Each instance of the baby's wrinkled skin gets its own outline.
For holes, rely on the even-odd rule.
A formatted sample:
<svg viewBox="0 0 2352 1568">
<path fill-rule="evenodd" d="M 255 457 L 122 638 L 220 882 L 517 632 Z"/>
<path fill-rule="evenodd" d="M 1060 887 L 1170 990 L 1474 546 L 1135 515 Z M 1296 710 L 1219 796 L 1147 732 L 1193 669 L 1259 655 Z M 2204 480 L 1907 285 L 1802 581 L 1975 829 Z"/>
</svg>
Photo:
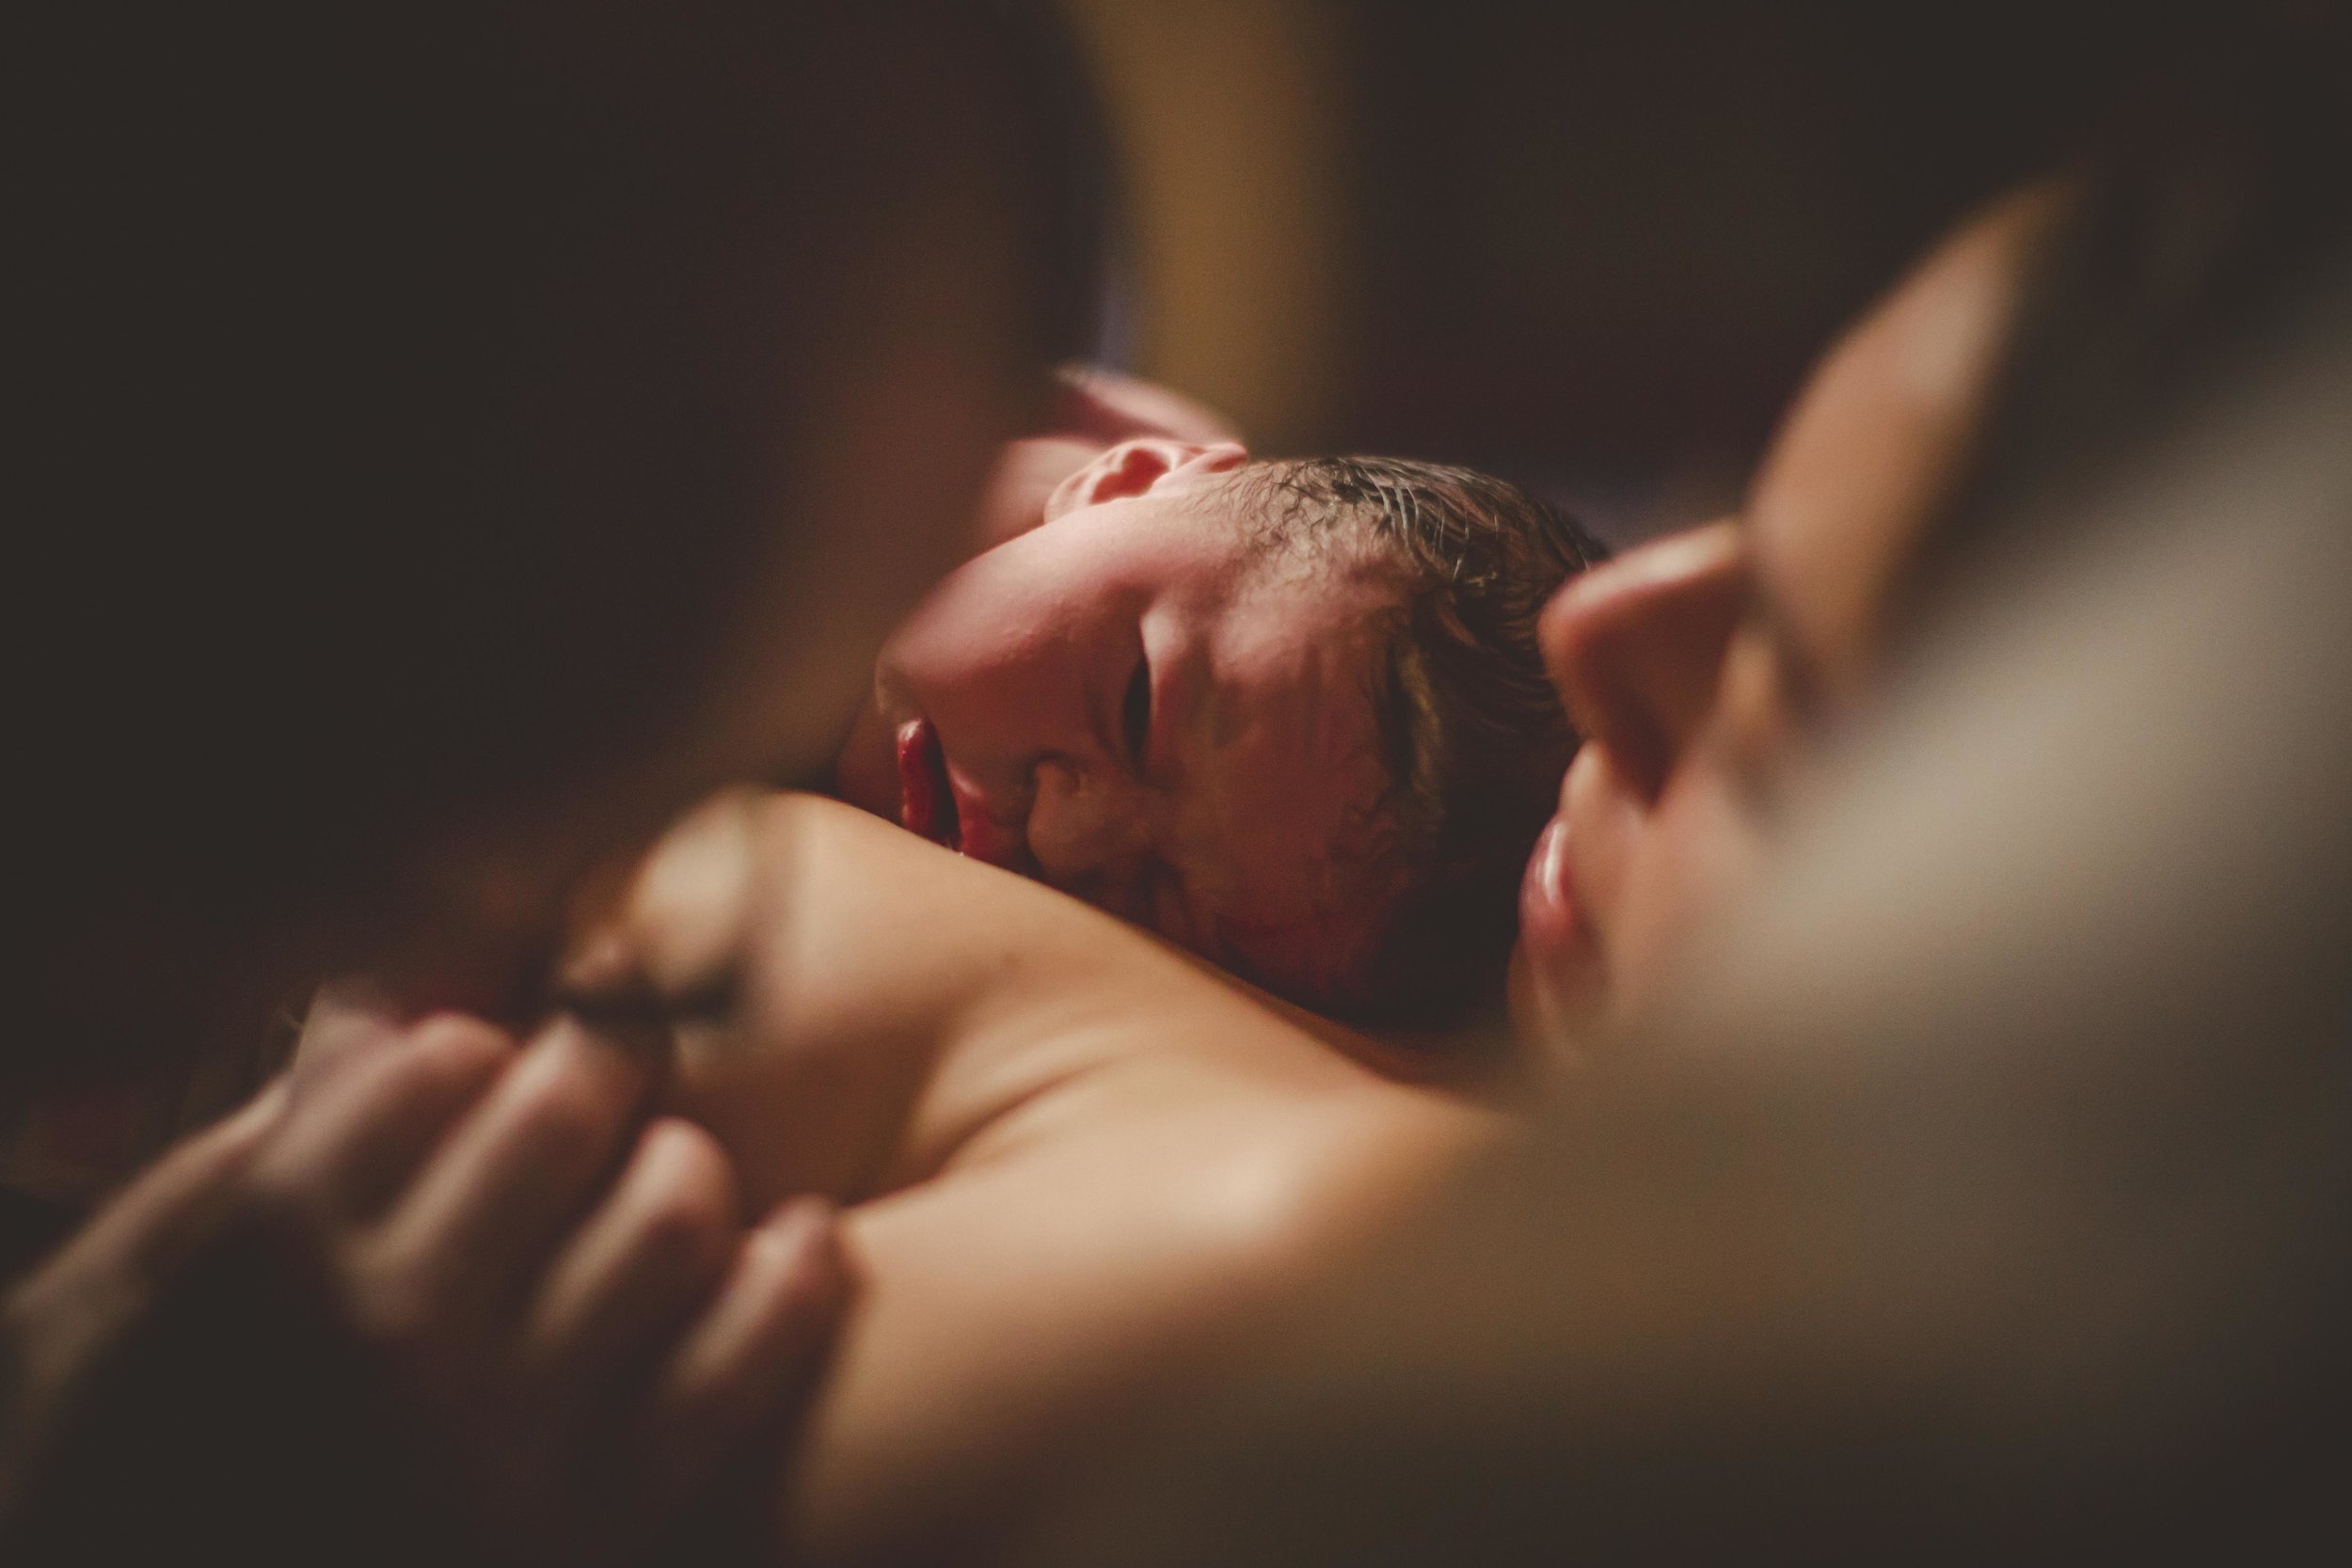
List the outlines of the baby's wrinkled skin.
<svg viewBox="0 0 2352 1568">
<path fill-rule="evenodd" d="M 1395 590 L 1366 563 L 1331 549 L 1305 559 L 1262 548 L 1261 528 L 1234 483 L 1248 454 L 1239 444 L 1141 437 L 1112 445 L 1056 486 L 1034 522 L 948 576 L 893 635 L 877 661 L 872 692 L 837 763 L 835 785 L 844 800 L 962 852 L 1054 885 L 1283 994 L 1304 999 L 1333 995 L 1365 960 L 1395 887 L 1374 848 L 1387 778 L 1372 689 Z"/>
</svg>

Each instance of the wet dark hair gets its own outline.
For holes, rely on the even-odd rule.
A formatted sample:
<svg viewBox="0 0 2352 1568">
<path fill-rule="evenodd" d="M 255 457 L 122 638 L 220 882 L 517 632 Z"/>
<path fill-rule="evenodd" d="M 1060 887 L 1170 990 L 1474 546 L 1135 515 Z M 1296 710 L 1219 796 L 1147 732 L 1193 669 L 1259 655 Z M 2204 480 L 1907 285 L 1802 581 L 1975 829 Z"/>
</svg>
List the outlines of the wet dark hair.
<svg viewBox="0 0 2352 1568">
<path fill-rule="evenodd" d="M 743 0 L 636 0 L 582 8 L 514 0 L 362 0 L 337 6 L 230 0 L 219 6 L 48 12 L 28 25 L 30 144 L 50 160 L 15 215 L 26 329 L 11 360 L 36 396 L 9 482 L 21 581 L 43 586 L 18 624 L 38 655 L 41 689 L 11 716 L 37 853 L 19 894 L 90 973 L 54 985 L 68 1022 L 74 990 L 141 986 L 123 930 L 241 932 L 369 887 L 456 823 L 514 820 L 674 743 L 762 560 L 796 561 L 818 531 L 791 501 L 841 377 L 886 325 L 870 280 L 948 211 L 1004 245 L 1000 378 L 1030 361 L 1041 407 L 1047 364 L 1089 348 L 1102 183 L 1088 104 L 1040 5 L 917 0 L 812 8 Z M 161 1046 L 69 1023 L 0 1056 L 143 1054 Z"/>
<path fill-rule="evenodd" d="M 1578 742 L 1546 672 L 1535 633 L 1542 608 L 1564 580 L 1605 559 L 1606 550 L 1567 514 L 1505 481 L 1467 468 L 1397 458 L 1355 456 L 1259 462 L 1243 475 L 1274 539 L 1295 543 L 1304 531 L 1369 546 L 1371 571 L 1395 578 L 1400 591 L 1373 691 L 1390 782 L 1375 836 L 1382 863 L 1401 875 L 1402 888 L 1350 994 L 1320 1000 L 1365 1022 L 1406 1027 L 1443 1023 L 1498 990 L 1517 928 L 1517 891 L 1528 856 L 1555 806 L 1562 777 Z"/>
</svg>

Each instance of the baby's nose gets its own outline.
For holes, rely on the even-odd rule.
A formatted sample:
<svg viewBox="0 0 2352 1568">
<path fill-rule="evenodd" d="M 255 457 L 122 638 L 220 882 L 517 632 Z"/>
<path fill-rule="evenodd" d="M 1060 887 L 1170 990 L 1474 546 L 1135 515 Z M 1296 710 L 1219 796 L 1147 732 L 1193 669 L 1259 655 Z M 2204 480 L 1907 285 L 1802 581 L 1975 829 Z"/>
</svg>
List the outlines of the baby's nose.
<svg viewBox="0 0 2352 1568">
<path fill-rule="evenodd" d="M 1028 821 L 1028 845 L 1043 880 L 1093 903 L 1114 909 L 1143 863 L 1149 846 L 1150 825 L 1143 792 L 1116 769 L 1097 768 L 1060 759 L 1049 759 L 1038 765 L 1035 793 Z"/>
</svg>

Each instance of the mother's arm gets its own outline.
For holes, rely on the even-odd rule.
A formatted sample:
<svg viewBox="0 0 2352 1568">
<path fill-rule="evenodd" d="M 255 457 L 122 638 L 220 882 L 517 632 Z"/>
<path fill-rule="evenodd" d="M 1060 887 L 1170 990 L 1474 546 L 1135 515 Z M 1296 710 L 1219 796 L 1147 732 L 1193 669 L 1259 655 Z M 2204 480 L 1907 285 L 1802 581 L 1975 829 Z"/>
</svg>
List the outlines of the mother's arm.
<svg viewBox="0 0 2352 1568">
<path fill-rule="evenodd" d="M 1010 1526 L 1074 1465 L 1182 1387 L 1186 1368 L 1228 1346 L 1251 1315 L 1403 1202 L 1487 1125 L 1484 1115 L 1443 1094 L 1394 1084 L 1182 955 L 1050 890 L 952 855 L 859 813 L 808 799 L 771 798 L 716 808 L 650 869 L 638 890 L 635 949 L 660 988 L 714 999 L 706 1022 L 686 1031 L 670 1103 L 720 1133 L 755 1198 L 814 1187 L 851 1203 L 847 1234 L 865 1286 L 804 1446 L 782 1480 L 779 1520 L 792 1546 L 827 1559 L 923 1551 Z"/>
</svg>

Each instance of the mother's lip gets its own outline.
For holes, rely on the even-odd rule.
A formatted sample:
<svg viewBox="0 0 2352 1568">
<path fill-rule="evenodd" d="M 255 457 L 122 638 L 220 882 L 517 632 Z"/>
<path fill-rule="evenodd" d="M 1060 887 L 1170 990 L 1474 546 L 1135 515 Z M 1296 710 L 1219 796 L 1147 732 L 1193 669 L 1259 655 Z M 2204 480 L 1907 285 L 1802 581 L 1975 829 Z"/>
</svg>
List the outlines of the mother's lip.
<svg viewBox="0 0 2352 1568">
<path fill-rule="evenodd" d="M 1520 939 L 1538 975 L 1550 988 L 1569 980 L 1566 971 L 1591 963 L 1597 956 L 1597 944 L 1577 903 L 1566 824 L 1556 816 L 1545 829 L 1530 857 L 1522 880 L 1519 898 Z"/>
</svg>

